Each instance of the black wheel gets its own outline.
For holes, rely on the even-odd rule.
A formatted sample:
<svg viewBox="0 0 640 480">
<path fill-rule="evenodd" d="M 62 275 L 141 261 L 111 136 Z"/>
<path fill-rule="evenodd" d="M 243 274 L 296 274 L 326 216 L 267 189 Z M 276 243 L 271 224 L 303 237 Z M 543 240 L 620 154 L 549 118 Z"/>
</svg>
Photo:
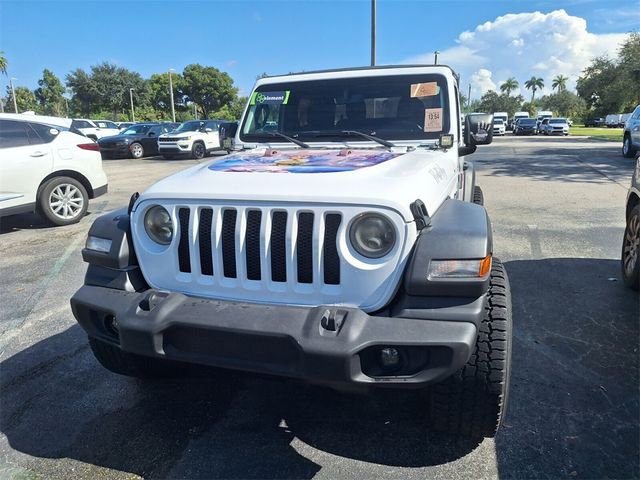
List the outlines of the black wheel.
<svg viewBox="0 0 640 480">
<path fill-rule="evenodd" d="M 512 318 L 510 289 L 507 274 L 502 264 L 494 258 L 490 278 L 490 285 L 486 299 L 483 318 L 479 328 L 475 349 L 466 365 L 454 375 L 441 383 L 433 386 L 430 391 L 430 418 L 433 426 L 437 429 L 455 434 L 473 437 L 494 437 L 502 422 L 506 411 L 508 398 L 512 340 Z"/>
<path fill-rule="evenodd" d="M 624 234 L 621 257 L 622 274 L 624 282 L 627 286 L 635 290 L 639 290 L 640 278 L 640 205 L 636 205 L 631 211 L 628 218 Z"/>
<path fill-rule="evenodd" d="M 636 150 L 632 145 L 630 135 L 625 135 L 623 142 L 622 153 L 625 158 L 632 158 L 635 156 Z"/>
<path fill-rule="evenodd" d="M 168 378 L 177 376 L 185 370 L 185 365 L 174 362 L 142 356 L 124 352 L 120 348 L 89 336 L 89 344 L 94 355 L 101 365 L 112 372 L 122 375 L 139 378 Z"/>
<path fill-rule="evenodd" d="M 131 155 L 134 159 L 138 159 L 143 158 L 144 154 L 144 149 L 142 145 L 138 142 L 135 142 L 131 144 L 129 148 Z"/>
<path fill-rule="evenodd" d="M 89 197 L 85 188 L 80 182 L 73 178 L 67 177 L 54 177 L 48 181 L 40 188 L 37 200 L 37 210 L 46 220 L 52 224 L 61 226 L 79 222 L 86 213 L 88 206 Z"/>
<path fill-rule="evenodd" d="M 196 159 L 200 159 L 204 158 L 206 154 L 206 150 L 205 145 L 201 142 L 197 142 L 193 145 L 192 150 L 192 158 Z"/>
<path fill-rule="evenodd" d="M 480 187 L 478 186 L 474 186 L 473 195 L 473 203 L 480 205 L 484 205 L 484 200 L 483 193 Z"/>
</svg>

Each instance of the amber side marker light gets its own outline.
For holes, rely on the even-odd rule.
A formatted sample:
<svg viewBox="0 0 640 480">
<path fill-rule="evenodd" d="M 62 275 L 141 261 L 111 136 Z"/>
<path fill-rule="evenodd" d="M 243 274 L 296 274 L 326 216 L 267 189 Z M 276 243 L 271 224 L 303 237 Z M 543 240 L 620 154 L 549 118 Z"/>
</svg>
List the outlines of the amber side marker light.
<svg viewBox="0 0 640 480">
<path fill-rule="evenodd" d="M 482 259 L 460 260 L 432 260 L 429 265 L 428 274 L 428 279 L 483 278 L 490 273 L 493 256 L 489 255 Z"/>
</svg>

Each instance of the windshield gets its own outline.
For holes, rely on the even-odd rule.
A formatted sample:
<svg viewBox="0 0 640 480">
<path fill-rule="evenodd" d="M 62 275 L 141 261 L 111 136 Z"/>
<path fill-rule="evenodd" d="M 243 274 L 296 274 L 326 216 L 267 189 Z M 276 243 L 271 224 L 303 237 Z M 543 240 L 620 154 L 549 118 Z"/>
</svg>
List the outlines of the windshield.
<svg viewBox="0 0 640 480">
<path fill-rule="evenodd" d="M 389 140 L 414 140 L 435 139 L 450 130 L 450 120 L 446 79 L 443 75 L 420 74 L 290 82 L 260 86 L 251 95 L 249 108 L 243 120 L 240 138 L 244 141 L 268 142 L 273 141 L 273 132 L 280 132 L 302 141 L 344 140 L 346 131 L 357 131 Z M 353 141 L 363 139 L 353 134 Z"/>
<path fill-rule="evenodd" d="M 127 128 L 123 133 L 122 131 L 122 135 L 147 134 L 145 133 L 152 127 L 149 125 L 137 125 Z"/>
<path fill-rule="evenodd" d="M 503 120 L 499 118 L 495 118 L 494 121 L 494 125 L 500 125 L 504 124 L 504 121 Z"/>
<path fill-rule="evenodd" d="M 566 123 L 566 119 L 562 118 L 557 118 L 559 119 L 552 119 L 548 122 L 551 124 L 562 124 Z"/>
<path fill-rule="evenodd" d="M 519 120 L 519 124 L 526 125 L 531 125 L 536 124 L 536 121 L 532 119 L 528 119 L 524 118 L 526 119 L 521 119 Z"/>
<path fill-rule="evenodd" d="M 173 131 L 178 132 L 192 132 L 199 131 L 202 126 L 203 126 L 205 122 L 203 121 L 188 121 L 183 123 L 178 127 L 178 128 Z"/>
</svg>

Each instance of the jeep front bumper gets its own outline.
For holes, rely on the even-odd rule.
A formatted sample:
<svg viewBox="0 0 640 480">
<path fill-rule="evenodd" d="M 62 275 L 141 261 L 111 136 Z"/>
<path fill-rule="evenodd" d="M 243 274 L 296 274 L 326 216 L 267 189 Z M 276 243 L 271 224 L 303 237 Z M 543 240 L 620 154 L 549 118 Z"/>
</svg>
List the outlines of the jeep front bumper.
<svg viewBox="0 0 640 480">
<path fill-rule="evenodd" d="M 475 346 L 477 331 L 476 326 L 482 315 L 484 297 L 459 305 L 423 312 L 419 318 L 372 316 L 356 308 L 329 306 L 314 307 L 265 305 L 215 300 L 158 291 L 152 289 L 139 293 L 85 285 L 71 299 L 73 314 L 89 336 L 117 345 L 124 351 L 141 355 L 226 368 L 285 376 L 338 387 L 377 385 L 415 387 L 443 380 L 461 368 L 468 360 Z M 387 371 L 380 365 L 380 351 L 390 346 L 400 352 L 403 367 L 394 371 Z"/>
</svg>

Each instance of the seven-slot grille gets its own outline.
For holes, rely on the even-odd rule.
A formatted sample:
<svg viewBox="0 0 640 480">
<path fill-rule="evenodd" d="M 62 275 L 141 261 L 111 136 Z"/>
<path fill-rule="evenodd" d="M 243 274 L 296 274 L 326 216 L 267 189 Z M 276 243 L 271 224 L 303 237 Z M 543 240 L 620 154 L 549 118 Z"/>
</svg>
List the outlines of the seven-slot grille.
<svg viewBox="0 0 640 480">
<path fill-rule="evenodd" d="M 342 221 L 341 213 L 326 212 L 316 213 L 304 210 L 218 207 L 178 207 L 176 212 L 178 224 L 177 238 L 178 266 L 180 272 L 214 278 L 218 276 L 222 278 L 283 283 L 340 285 L 340 258 L 338 254 L 338 230 Z"/>
<path fill-rule="evenodd" d="M 159 140 L 159 142 L 177 142 L 181 140 L 185 140 L 184 138 L 172 137 L 160 137 Z"/>
</svg>

